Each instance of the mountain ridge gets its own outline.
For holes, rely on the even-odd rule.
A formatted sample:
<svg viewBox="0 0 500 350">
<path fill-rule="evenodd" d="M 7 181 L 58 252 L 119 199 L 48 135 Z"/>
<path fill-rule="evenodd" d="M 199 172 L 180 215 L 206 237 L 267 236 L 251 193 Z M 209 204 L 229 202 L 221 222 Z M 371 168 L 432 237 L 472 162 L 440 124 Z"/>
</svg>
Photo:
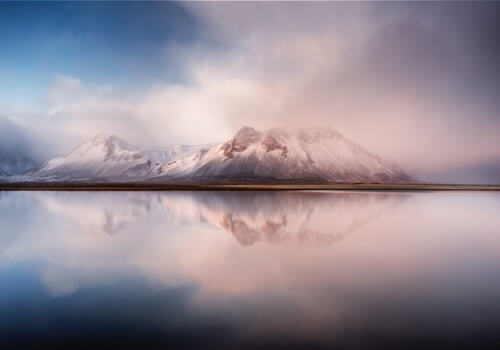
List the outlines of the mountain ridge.
<svg viewBox="0 0 500 350">
<path fill-rule="evenodd" d="M 113 134 L 99 134 L 79 144 L 70 152 L 64 156 L 51 159 L 41 167 L 24 175 L 16 180 L 38 182 L 150 182 L 202 182 L 206 183 L 215 182 L 305 182 L 334 183 L 338 182 L 405 183 L 413 180 L 401 168 L 372 153 L 335 130 L 314 128 L 293 131 L 277 128 L 261 131 L 245 125 L 234 136 L 225 142 L 191 146 L 177 146 L 157 151 L 145 151 L 129 144 Z"/>
</svg>

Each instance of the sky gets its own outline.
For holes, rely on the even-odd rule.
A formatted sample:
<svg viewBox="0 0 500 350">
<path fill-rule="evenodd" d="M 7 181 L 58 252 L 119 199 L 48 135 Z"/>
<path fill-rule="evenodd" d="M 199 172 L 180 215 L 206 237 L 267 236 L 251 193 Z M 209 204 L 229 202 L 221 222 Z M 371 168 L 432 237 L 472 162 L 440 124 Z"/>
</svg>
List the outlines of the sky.
<svg viewBox="0 0 500 350">
<path fill-rule="evenodd" d="M 40 160 L 67 152 L 76 144 L 100 132 L 113 133 L 138 146 L 152 149 L 181 144 L 198 144 L 229 139 L 243 124 L 263 129 L 275 127 L 299 128 L 323 126 L 335 129 L 379 155 L 399 164 L 416 178 L 437 182 L 500 183 L 500 39 L 500 3 L 406 2 L 265 3 L 89 2 L 0 2 L 0 120 L 0 146 L 4 151 L 21 142 Z"/>
</svg>

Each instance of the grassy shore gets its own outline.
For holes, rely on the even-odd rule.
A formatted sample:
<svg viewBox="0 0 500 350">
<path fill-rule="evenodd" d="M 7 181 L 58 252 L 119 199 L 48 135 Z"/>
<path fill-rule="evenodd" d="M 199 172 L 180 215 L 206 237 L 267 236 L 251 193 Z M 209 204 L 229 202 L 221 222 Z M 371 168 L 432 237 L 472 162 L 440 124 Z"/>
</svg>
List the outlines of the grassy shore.
<svg viewBox="0 0 500 350">
<path fill-rule="evenodd" d="M 4 183 L 0 185 L 0 191 L 171 191 L 175 190 L 202 191 L 275 191 L 308 190 L 325 190 L 340 191 L 344 190 L 367 191 L 500 191 L 500 185 L 467 185 L 445 184 L 367 184 L 363 183 L 351 184 L 342 184 L 338 183 L 332 184 L 149 184 L 127 183 L 114 183 L 116 184 L 104 183 L 87 184 L 81 183 Z"/>
</svg>

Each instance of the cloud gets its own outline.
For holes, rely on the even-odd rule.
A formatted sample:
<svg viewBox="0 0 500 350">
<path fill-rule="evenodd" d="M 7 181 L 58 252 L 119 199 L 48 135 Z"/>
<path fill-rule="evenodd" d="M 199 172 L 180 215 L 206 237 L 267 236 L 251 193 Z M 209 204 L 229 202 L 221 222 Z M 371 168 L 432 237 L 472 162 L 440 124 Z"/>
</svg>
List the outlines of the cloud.
<svg viewBox="0 0 500 350">
<path fill-rule="evenodd" d="M 57 76 L 47 90 L 42 111 L 27 118 L 47 135 L 55 135 L 60 149 L 67 149 L 76 142 L 102 131 L 115 133 L 141 146 L 154 148 L 181 143 L 202 143 L 228 139 L 241 125 L 252 125 L 258 128 L 324 125 L 337 129 L 375 152 L 400 164 L 418 177 L 435 181 L 461 181 L 453 174 L 456 168 L 474 168 L 479 164 L 500 162 L 497 131 L 500 126 L 500 96 L 496 86 L 500 69 L 500 49 L 494 34 L 497 30 L 500 4 L 391 3 L 186 3 L 184 8 L 206 28 L 205 40 L 213 44 L 167 45 L 165 66 L 174 64 L 186 79 L 181 82 L 161 79 L 151 86 L 132 89 L 117 85 L 97 85 L 66 75 Z"/>
<path fill-rule="evenodd" d="M 499 28 L 500 6 L 483 4 L 458 4 L 370 3 L 252 4 L 188 4 L 192 10 L 212 24 L 218 34 L 234 44 L 226 60 L 216 60 L 220 69 L 234 76 L 242 76 L 253 82 L 259 92 L 252 99 L 260 102 L 257 109 L 246 108 L 244 113 L 235 114 L 235 121 L 244 123 L 305 126 L 312 123 L 330 125 L 377 152 L 400 162 L 404 167 L 426 178 L 437 180 L 433 175 L 440 171 L 440 180 L 453 179 L 453 168 L 471 166 L 487 160 L 498 162 L 500 157 L 496 130 L 500 127 L 500 96 L 496 87 L 499 72 L 500 50 L 498 42 L 493 39 Z M 259 100 L 260 96 L 273 96 L 272 101 Z M 212 79 L 224 74 L 217 72 Z"/>
<path fill-rule="evenodd" d="M 165 147 L 180 143 L 192 143 L 211 142 L 218 137 L 227 137 L 233 132 L 225 127 L 224 120 L 225 114 L 219 109 L 223 105 L 221 100 L 230 97 L 237 99 L 247 95 L 250 87 L 241 82 L 221 79 L 216 82 L 208 82 L 198 78 L 194 84 L 189 86 L 174 84 L 162 83 L 145 90 L 125 93 L 119 89 L 111 86 L 106 87 L 88 85 L 73 77 L 59 76 L 50 87 L 47 93 L 45 123 L 52 129 L 66 134 L 69 139 L 83 139 L 99 132 L 115 133 L 130 141 L 146 147 Z"/>
</svg>

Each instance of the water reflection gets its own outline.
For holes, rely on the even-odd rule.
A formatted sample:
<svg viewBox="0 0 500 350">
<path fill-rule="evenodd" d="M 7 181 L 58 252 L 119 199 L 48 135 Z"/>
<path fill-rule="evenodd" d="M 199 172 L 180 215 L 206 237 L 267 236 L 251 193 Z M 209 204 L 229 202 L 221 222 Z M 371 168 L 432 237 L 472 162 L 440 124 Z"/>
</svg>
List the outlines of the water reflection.
<svg viewBox="0 0 500 350">
<path fill-rule="evenodd" d="M 500 282 L 496 272 L 500 266 L 500 195 L 493 193 L 456 193 L 254 192 L 100 192 L 96 193 L 32 192 L 0 193 L 0 345 L 45 343 L 49 338 L 60 344 L 77 339 L 91 345 L 112 341 L 114 332 L 129 334 L 121 338 L 124 342 L 137 345 L 164 343 L 188 347 L 214 343 L 218 346 L 316 345 L 350 347 L 433 345 L 440 348 L 469 341 L 473 344 L 480 338 L 487 343 L 496 344 L 496 325 L 500 319 L 500 305 L 497 301 Z"/>
<path fill-rule="evenodd" d="M 232 234 L 241 245 L 248 246 L 260 241 L 274 244 L 294 243 L 320 246 L 329 245 L 341 239 L 377 218 L 382 212 L 395 206 L 407 196 L 403 194 L 357 193 L 297 192 L 194 192 L 150 193 L 138 192 L 124 193 L 102 192 L 92 193 L 50 192 L 44 193 L 35 192 L 24 194 L 26 202 L 30 200 L 48 211 L 70 219 L 80 226 L 84 233 L 113 235 L 123 230 L 126 225 L 152 217 L 161 217 L 170 230 L 186 222 L 193 224 L 208 224 Z"/>
<path fill-rule="evenodd" d="M 335 194 L 323 192 L 285 192 L 281 193 L 263 192 L 249 192 L 237 193 L 233 192 L 205 193 L 197 192 L 190 196 L 190 204 L 183 203 L 179 209 L 177 196 L 169 196 L 164 198 L 165 205 L 179 213 L 184 211 L 185 215 L 194 220 L 207 222 L 232 234 L 241 245 L 248 246 L 260 241 L 275 244 L 291 243 L 308 244 L 319 246 L 329 245 L 362 227 L 381 214 L 384 209 L 388 209 L 404 199 L 404 195 L 340 193 Z"/>
</svg>

